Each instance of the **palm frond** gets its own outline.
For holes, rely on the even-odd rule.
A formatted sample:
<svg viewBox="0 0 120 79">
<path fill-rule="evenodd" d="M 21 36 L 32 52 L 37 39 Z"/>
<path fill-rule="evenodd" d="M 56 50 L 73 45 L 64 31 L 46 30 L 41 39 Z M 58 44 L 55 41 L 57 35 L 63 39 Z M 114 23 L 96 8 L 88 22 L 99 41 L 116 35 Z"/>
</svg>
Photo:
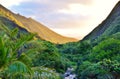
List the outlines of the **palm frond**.
<svg viewBox="0 0 120 79">
<path fill-rule="evenodd" d="M 12 74 L 19 73 L 28 73 L 30 76 L 32 74 L 32 70 L 28 67 L 27 68 L 27 64 L 26 66 L 23 62 L 19 61 L 14 61 L 13 64 L 12 62 L 10 66 L 9 66 L 7 71 L 12 75 Z"/>
<path fill-rule="evenodd" d="M 26 64 L 26 65 L 30 65 L 28 66 L 32 65 L 32 61 L 30 57 L 24 53 L 22 53 L 20 57 L 19 56 L 18 60 Z"/>
<path fill-rule="evenodd" d="M 22 46 L 27 42 L 33 39 L 34 35 L 35 34 L 32 34 L 28 35 L 21 35 L 21 36 L 17 41 L 15 46 L 13 50 L 15 52 Z"/>
<path fill-rule="evenodd" d="M 0 68 L 6 64 L 8 60 L 7 58 L 8 54 L 8 49 L 6 48 L 2 39 L 2 37 L 0 37 Z"/>
</svg>

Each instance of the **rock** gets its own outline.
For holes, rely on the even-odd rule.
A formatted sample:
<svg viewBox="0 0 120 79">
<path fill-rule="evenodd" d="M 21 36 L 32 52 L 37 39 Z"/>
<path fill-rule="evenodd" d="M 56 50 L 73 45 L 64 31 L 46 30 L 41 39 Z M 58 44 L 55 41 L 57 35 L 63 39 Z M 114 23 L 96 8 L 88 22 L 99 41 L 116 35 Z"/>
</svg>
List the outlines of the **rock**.
<svg viewBox="0 0 120 79">
<path fill-rule="evenodd" d="M 64 79 L 77 79 L 76 76 L 77 75 L 72 73 L 74 69 L 72 68 L 68 68 L 64 75 Z"/>
</svg>

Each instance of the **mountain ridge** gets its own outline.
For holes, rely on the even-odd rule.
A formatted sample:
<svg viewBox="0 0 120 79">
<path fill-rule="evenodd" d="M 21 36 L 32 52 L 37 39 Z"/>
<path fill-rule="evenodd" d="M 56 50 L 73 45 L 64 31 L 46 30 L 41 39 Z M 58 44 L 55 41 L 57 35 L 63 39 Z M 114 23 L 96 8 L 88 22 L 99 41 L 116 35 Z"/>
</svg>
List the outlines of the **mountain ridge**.
<svg viewBox="0 0 120 79">
<path fill-rule="evenodd" d="M 119 20 L 117 19 L 120 19 L 120 1 L 119 1 L 112 10 L 106 19 L 100 24 L 92 31 L 86 36 L 82 39 L 84 40 L 91 39 L 97 39 L 98 37 L 107 35 L 107 36 L 113 33 L 109 33 L 114 30 L 112 29 L 110 31 L 110 28 L 113 28 L 115 29 L 116 25 L 115 27 L 116 24 L 120 25 L 119 21 L 118 23 Z M 117 28 L 119 29 L 119 27 Z M 109 28 L 109 32 L 108 30 Z M 119 32 L 120 32 L 119 30 L 118 33 Z"/>
<path fill-rule="evenodd" d="M 28 32 L 37 33 L 38 35 L 41 39 L 55 43 L 59 43 L 60 44 L 70 42 L 74 42 L 79 41 L 77 39 L 63 36 L 53 31 L 47 27 L 42 24 L 31 18 L 26 18 L 26 17 L 19 14 L 16 14 L 11 11 L 7 9 L 3 6 L 0 4 L 0 16 L 6 17 L 7 18 L 15 23 L 21 27 L 27 30 Z"/>
</svg>

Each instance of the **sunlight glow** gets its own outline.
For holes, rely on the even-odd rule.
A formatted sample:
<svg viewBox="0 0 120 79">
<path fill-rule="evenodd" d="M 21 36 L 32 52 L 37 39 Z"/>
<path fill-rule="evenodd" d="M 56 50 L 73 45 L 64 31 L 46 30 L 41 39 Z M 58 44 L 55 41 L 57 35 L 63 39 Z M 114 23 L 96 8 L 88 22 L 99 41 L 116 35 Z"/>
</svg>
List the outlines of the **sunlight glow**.
<svg viewBox="0 0 120 79">
<path fill-rule="evenodd" d="M 1 0 L 0 3 L 1 4 L 5 6 L 6 7 L 10 7 L 14 5 L 20 5 L 21 2 L 31 1 L 33 0 Z"/>
<path fill-rule="evenodd" d="M 67 9 L 62 9 L 57 12 L 68 14 L 77 15 L 75 14 L 79 15 L 77 14 L 81 15 L 86 16 L 89 14 L 88 8 L 89 9 L 91 8 L 88 6 L 86 6 L 82 4 L 74 3 L 76 4 L 69 4 Z"/>
<path fill-rule="evenodd" d="M 76 3 L 73 1 L 73 3 L 67 3 L 66 2 L 66 7 L 62 7 L 62 3 L 61 6 L 55 6 L 58 7 L 62 8 L 56 8 L 55 11 L 53 11 L 51 10 L 51 12 L 47 14 L 44 11 L 47 9 L 43 10 L 43 14 L 44 12 L 45 14 L 44 16 L 47 18 L 40 18 L 43 16 L 38 12 L 36 10 L 36 15 L 30 14 L 25 16 L 29 17 L 30 16 L 36 19 L 40 22 L 42 22 L 39 20 L 43 20 L 46 19 L 43 23 L 53 30 L 63 35 L 68 36 L 73 35 L 71 36 L 79 39 L 82 39 L 78 37 L 82 37 L 83 38 L 85 36 L 101 23 L 109 14 L 115 5 L 119 0 L 90 0 L 93 2 L 88 4 Z M 41 5 L 41 2 L 44 6 L 48 6 L 51 7 L 49 4 L 56 5 L 54 4 L 49 0 L 41 1 L 43 0 L 1 0 L 0 3 L 5 6 L 5 7 L 10 8 L 11 6 L 18 5 L 21 7 L 23 6 L 20 6 L 22 3 L 27 1 L 28 2 L 35 2 L 39 4 L 40 3 Z M 64 27 L 66 29 L 66 26 L 67 28 L 69 27 L 69 30 L 68 28 L 67 30 L 67 31 L 62 32 L 62 31 L 63 29 L 64 31 Z M 53 21 L 53 23 L 51 19 L 52 18 L 49 18 L 53 12 L 53 19 L 52 17 Z M 54 23 L 54 18 L 55 18 L 58 17 L 57 19 L 59 20 L 55 20 L 55 22 Z M 43 9 L 40 7 L 39 9 L 42 11 L 41 9 Z M 62 27 L 62 29 L 59 29 L 59 27 Z M 62 15 L 66 17 L 61 17 L 59 16 L 63 16 Z M 29 5 L 32 6 L 36 6 L 34 5 Z M 61 2 L 65 2 L 63 1 L 61 0 Z M 53 7 L 52 8 L 54 9 L 55 7 Z M 48 10 L 50 9 L 48 8 L 47 8 Z M 56 16 L 54 16 L 55 13 Z M 67 1 L 69 2 L 69 0 Z M 28 14 L 27 12 L 26 14 Z M 24 15 L 24 12 L 23 13 Z"/>
<path fill-rule="evenodd" d="M 74 16 L 78 15 L 79 18 L 79 16 L 90 17 L 89 19 L 86 19 L 86 21 L 84 25 L 85 26 L 81 26 L 81 23 L 80 23 L 76 26 L 79 26 L 79 30 L 75 30 L 72 32 L 74 33 L 74 31 L 77 31 L 77 33 L 80 35 L 84 35 L 82 36 L 80 36 L 81 38 L 82 37 L 82 38 L 90 32 L 102 22 L 109 14 L 115 5 L 119 0 L 94 0 L 92 5 L 86 5 L 75 3 L 70 4 L 69 3 L 68 8 L 64 8 L 60 10 L 57 11 L 64 14 L 72 15 L 76 15 Z M 66 36 L 70 36 L 68 35 L 66 34 Z M 80 28 L 83 27 L 83 29 Z M 79 38 L 79 35 L 78 37 L 76 38 Z M 82 22 L 81 20 L 80 22 Z M 74 24 L 72 25 L 74 26 Z M 76 28 L 72 28 L 74 29 Z"/>
</svg>

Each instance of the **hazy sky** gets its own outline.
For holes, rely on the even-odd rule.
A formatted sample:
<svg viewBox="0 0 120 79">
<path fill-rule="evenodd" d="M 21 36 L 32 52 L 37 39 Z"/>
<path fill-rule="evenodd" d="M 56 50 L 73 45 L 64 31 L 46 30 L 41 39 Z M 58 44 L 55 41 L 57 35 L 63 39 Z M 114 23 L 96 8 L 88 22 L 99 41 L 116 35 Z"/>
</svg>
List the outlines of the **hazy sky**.
<svg viewBox="0 0 120 79">
<path fill-rule="evenodd" d="M 105 19 L 110 12 L 114 6 L 119 0 L 0 0 L 0 3 L 11 10 L 16 13 L 20 13 L 20 14 L 25 16 L 34 18 L 35 19 L 48 27 L 56 32 L 65 36 L 74 37 L 80 39 L 84 37 L 86 35 L 91 31 L 99 24 Z"/>
</svg>

